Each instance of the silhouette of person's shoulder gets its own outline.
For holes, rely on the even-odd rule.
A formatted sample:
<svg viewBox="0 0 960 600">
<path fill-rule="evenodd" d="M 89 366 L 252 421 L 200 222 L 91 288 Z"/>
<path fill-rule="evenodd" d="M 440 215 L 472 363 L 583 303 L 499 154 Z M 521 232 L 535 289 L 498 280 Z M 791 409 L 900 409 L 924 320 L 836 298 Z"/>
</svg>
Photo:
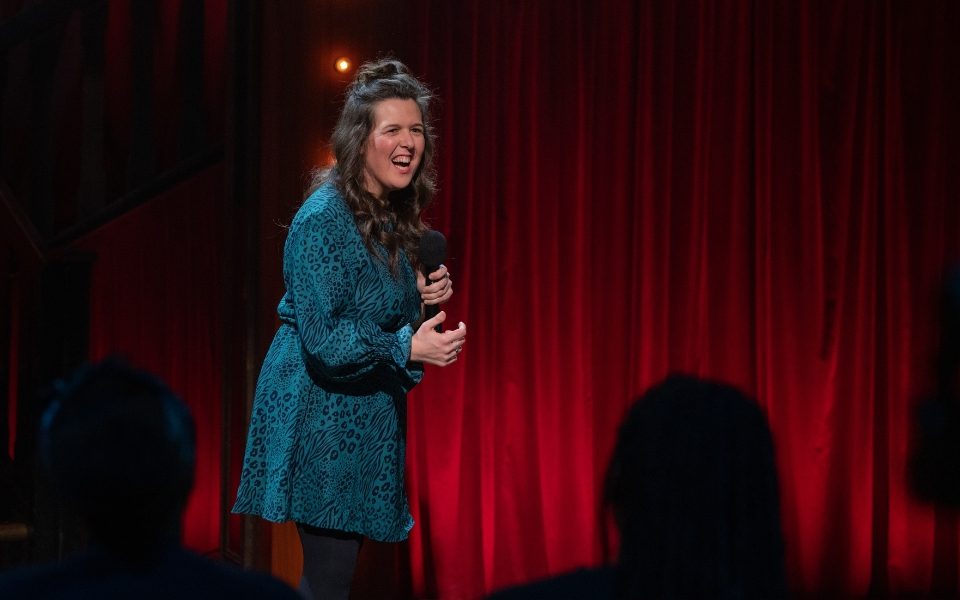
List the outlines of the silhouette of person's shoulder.
<svg viewBox="0 0 960 600">
<path fill-rule="evenodd" d="M 69 600 L 137 598 L 145 600 L 174 598 L 187 600 L 198 599 L 260 599 L 299 600 L 299 595 L 291 588 L 273 577 L 204 558 L 180 548 L 175 548 L 166 552 L 161 559 L 140 563 L 119 561 L 100 552 L 92 551 L 57 564 L 32 566 L 0 574 L 0 596 L 6 600 L 41 598 L 53 600 Z"/>
<path fill-rule="evenodd" d="M 611 566 L 592 569 L 580 569 L 553 577 L 501 590 L 489 596 L 489 600 L 519 600 L 539 598 L 561 600 L 581 600 L 585 598 L 591 598 L 600 600 L 613 598 L 614 570 Z"/>
</svg>

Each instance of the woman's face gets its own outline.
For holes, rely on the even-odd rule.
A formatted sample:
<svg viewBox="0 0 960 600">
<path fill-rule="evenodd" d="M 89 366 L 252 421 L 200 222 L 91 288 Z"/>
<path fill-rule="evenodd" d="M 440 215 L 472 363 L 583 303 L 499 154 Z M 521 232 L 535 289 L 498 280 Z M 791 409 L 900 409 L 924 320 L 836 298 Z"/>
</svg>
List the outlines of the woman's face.
<svg viewBox="0 0 960 600">
<path fill-rule="evenodd" d="M 390 192 L 405 188 L 410 184 L 422 158 L 425 144 L 424 127 L 419 107 L 413 99 L 394 99 L 381 100 L 373 106 L 373 127 L 365 147 L 365 157 L 364 176 L 366 189 L 375 196 L 385 198 Z"/>
</svg>

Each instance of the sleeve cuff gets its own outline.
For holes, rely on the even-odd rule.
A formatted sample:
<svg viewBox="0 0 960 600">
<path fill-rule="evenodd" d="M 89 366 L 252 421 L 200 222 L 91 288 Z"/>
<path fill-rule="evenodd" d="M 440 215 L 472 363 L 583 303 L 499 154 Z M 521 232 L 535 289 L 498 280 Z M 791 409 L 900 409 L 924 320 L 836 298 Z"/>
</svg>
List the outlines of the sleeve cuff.
<svg viewBox="0 0 960 600">
<path fill-rule="evenodd" d="M 393 359 L 399 368 L 405 368 L 410 359 L 411 347 L 411 343 L 414 332 L 412 326 L 406 325 L 395 334 L 397 342 L 391 350 Z"/>
<path fill-rule="evenodd" d="M 411 343 L 413 332 L 412 326 L 408 325 L 397 332 L 397 336 L 399 349 L 394 351 L 397 363 L 402 372 L 406 374 L 408 381 L 404 386 L 408 392 L 423 379 L 424 370 L 422 363 L 410 361 Z"/>
</svg>

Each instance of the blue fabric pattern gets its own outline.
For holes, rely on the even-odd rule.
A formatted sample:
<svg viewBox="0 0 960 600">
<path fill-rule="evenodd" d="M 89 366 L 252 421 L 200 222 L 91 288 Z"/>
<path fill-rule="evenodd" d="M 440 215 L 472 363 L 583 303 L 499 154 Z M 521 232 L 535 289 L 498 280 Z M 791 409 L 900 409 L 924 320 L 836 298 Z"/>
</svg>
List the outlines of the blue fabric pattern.
<svg viewBox="0 0 960 600">
<path fill-rule="evenodd" d="M 285 245 L 283 266 L 286 292 L 278 307 L 281 324 L 263 363 L 256 390 L 239 490 L 233 512 L 255 514 L 274 522 L 292 521 L 361 534 L 375 540 L 391 542 L 405 539 L 413 525 L 404 485 L 406 393 L 423 377 L 422 365 L 408 361 L 414 321 L 419 318 L 420 302 L 414 271 L 402 252 L 397 277 L 367 251 L 343 196 L 328 182 L 308 198 L 293 219 Z"/>
</svg>

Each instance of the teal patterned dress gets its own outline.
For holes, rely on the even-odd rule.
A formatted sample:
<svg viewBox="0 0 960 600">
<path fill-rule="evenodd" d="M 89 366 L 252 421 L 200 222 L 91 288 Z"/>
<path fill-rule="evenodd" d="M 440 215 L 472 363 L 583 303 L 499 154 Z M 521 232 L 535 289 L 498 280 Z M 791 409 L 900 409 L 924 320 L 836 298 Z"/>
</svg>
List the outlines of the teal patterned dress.
<svg viewBox="0 0 960 600">
<path fill-rule="evenodd" d="M 285 245 L 283 266 L 286 292 L 278 307 L 281 324 L 264 361 L 256 389 L 238 495 L 233 512 L 259 515 L 273 522 L 292 521 L 355 533 L 380 541 L 405 540 L 414 522 L 408 508 L 404 481 L 406 394 L 422 377 L 422 364 L 409 362 L 413 322 L 420 317 L 420 300 L 414 271 L 402 253 L 397 277 L 368 252 L 342 195 L 329 181 L 309 197 L 294 218 Z"/>
</svg>

